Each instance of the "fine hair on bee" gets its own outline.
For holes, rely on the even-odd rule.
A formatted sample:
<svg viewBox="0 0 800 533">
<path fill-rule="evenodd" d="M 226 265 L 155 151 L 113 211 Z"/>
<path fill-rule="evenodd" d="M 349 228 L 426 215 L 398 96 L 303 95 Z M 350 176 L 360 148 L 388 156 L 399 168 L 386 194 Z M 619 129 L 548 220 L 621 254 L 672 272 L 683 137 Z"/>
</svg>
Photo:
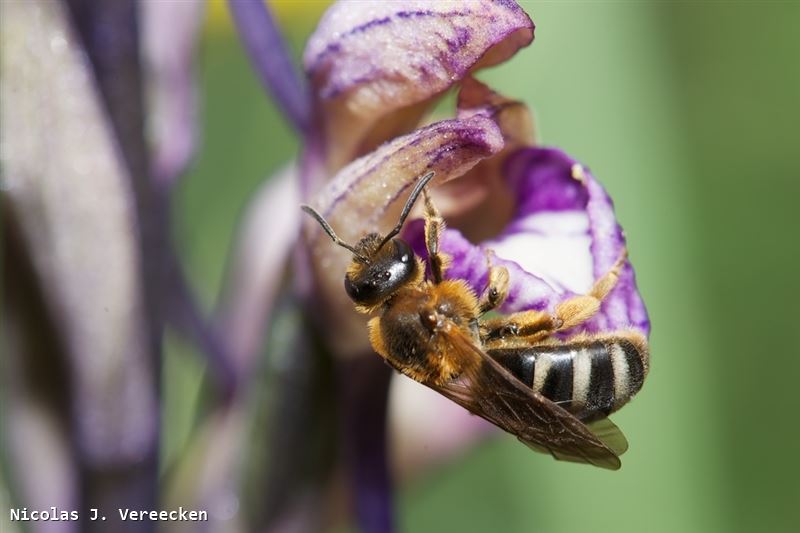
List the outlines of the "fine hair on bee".
<svg viewBox="0 0 800 533">
<path fill-rule="evenodd" d="M 428 172 L 417 180 L 396 224 L 385 236 L 369 232 L 353 246 L 341 240 L 321 214 L 305 204 L 301 208 L 315 219 L 334 242 L 354 254 L 344 278 L 344 288 L 360 313 L 374 313 L 368 324 L 371 346 L 389 365 L 405 375 L 429 387 L 508 432 L 536 451 L 548 453 L 557 459 L 616 469 L 621 465 L 619 457 L 628 448 L 624 435 L 607 417 L 627 403 L 640 390 L 649 369 L 649 346 L 643 334 L 633 328 L 599 333 L 571 333 L 599 312 L 603 300 L 614 288 L 627 257 L 624 250 L 610 270 L 598 279 L 586 294 L 570 297 L 546 311 L 526 311 L 484 318 L 485 314 L 500 307 L 508 295 L 509 277 L 507 268 L 492 264 L 492 253 L 487 253 L 488 273 L 487 286 L 478 296 L 463 279 L 445 279 L 448 258 L 439 250 L 439 241 L 445 224 L 425 188 L 435 174 Z M 420 194 L 425 198 L 425 243 L 430 277 L 426 277 L 424 263 L 398 235 Z"/>
</svg>

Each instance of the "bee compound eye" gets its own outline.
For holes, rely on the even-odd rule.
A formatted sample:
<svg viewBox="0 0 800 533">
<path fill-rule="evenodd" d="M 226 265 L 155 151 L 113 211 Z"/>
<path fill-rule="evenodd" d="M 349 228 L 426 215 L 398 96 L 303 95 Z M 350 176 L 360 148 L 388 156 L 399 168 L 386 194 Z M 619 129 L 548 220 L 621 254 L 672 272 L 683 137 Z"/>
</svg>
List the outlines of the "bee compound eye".
<svg viewBox="0 0 800 533">
<path fill-rule="evenodd" d="M 361 287 L 358 283 L 353 283 L 349 276 L 345 276 L 344 284 L 346 292 L 351 299 L 355 301 L 359 301 L 362 291 Z"/>
<path fill-rule="evenodd" d="M 345 290 L 349 297 L 356 303 L 362 305 L 373 305 L 380 302 L 385 296 L 390 287 L 391 272 L 383 271 L 377 271 L 362 277 L 357 277 L 352 280 L 349 276 L 345 276 L 344 284 Z"/>
<path fill-rule="evenodd" d="M 370 306 L 375 305 L 387 300 L 404 284 L 413 278 L 417 271 L 417 263 L 408 244 L 396 238 L 394 242 L 394 253 L 379 257 L 365 269 L 361 269 L 350 275 L 345 276 L 344 284 L 347 294 L 356 304 Z"/>
</svg>

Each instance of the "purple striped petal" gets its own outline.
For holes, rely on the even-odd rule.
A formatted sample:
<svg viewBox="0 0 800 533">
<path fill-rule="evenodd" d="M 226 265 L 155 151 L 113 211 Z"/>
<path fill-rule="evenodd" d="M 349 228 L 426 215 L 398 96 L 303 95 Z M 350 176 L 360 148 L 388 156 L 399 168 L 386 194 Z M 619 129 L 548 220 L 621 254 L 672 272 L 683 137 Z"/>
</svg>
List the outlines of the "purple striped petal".
<svg viewBox="0 0 800 533">
<path fill-rule="evenodd" d="M 355 156 L 365 153 L 384 141 L 413 128 L 430 101 L 474 70 L 504 61 L 533 40 L 533 23 L 521 8 L 511 1 L 474 0 L 467 2 L 375 2 L 339 1 L 328 10 L 307 45 L 304 58 L 305 68 L 312 82 L 312 90 L 322 115 L 329 169 L 336 170 Z"/>
<path fill-rule="evenodd" d="M 534 123 L 528 108 L 523 102 L 510 99 L 494 91 L 484 84 L 473 77 L 469 76 L 463 80 L 461 89 L 459 92 L 457 105 L 459 118 L 465 118 L 477 115 L 485 116 L 494 120 L 498 123 L 506 143 L 506 150 L 516 148 L 523 145 L 532 145 L 535 141 Z"/>
<path fill-rule="evenodd" d="M 509 185 L 518 201 L 512 221 L 499 236 L 478 245 L 471 244 L 456 230 L 448 229 L 442 237 L 441 248 L 454 258 L 447 277 L 466 279 L 478 293 L 484 289 L 487 277 L 486 249 L 494 250 L 496 257 L 494 263 L 508 266 L 511 280 L 509 296 L 502 310 L 509 312 L 531 309 L 549 309 L 570 295 L 585 293 L 597 278 L 606 273 L 620 256 L 625 246 L 624 234 L 616 220 L 611 199 L 587 169 L 558 149 L 526 148 L 516 152 L 506 164 Z M 580 328 L 587 331 L 596 331 L 634 327 L 648 334 L 650 326 L 646 310 L 637 289 L 632 265 L 626 261 L 617 286 L 606 298 L 599 314 Z M 421 251 L 420 229 L 418 221 L 409 231 L 415 235 L 415 247 Z"/>
<path fill-rule="evenodd" d="M 453 119 L 435 123 L 398 138 L 342 169 L 311 202 L 329 222 L 341 238 L 348 242 L 355 242 L 369 231 L 385 232 L 395 224 L 401 208 L 416 179 L 431 170 L 437 173 L 433 183 L 440 183 L 460 176 L 481 160 L 498 152 L 503 146 L 502 134 L 494 122 L 481 115 L 465 119 Z M 363 317 L 358 317 L 352 309 L 352 303 L 342 289 L 343 275 L 351 258 L 351 253 L 334 245 L 318 225 L 309 219 L 307 223 L 309 248 L 317 279 L 326 304 L 336 311 L 330 314 L 330 330 L 337 332 L 336 338 L 331 339 L 338 351 L 344 353 L 360 353 L 368 347 L 366 330 Z"/>
<path fill-rule="evenodd" d="M 463 82 L 458 97 L 457 117 L 462 118 L 481 116 L 489 118 L 498 124 L 504 139 L 504 147 L 498 154 L 482 161 L 462 177 L 432 191 L 437 206 L 451 227 L 458 229 L 471 241 L 478 242 L 501 232 L 510 220 L 514 210 L 515 198 L 505 181 L 502 169 L 509 154 L 513 153 L 521 147 L 534 145 L 535 139 L 533 121 L 529 109 L 524 103 L 506 98 L 469 75 Z M 492 217 L 475 217 L 474 212 L 492 213 Z"/>
</svg>

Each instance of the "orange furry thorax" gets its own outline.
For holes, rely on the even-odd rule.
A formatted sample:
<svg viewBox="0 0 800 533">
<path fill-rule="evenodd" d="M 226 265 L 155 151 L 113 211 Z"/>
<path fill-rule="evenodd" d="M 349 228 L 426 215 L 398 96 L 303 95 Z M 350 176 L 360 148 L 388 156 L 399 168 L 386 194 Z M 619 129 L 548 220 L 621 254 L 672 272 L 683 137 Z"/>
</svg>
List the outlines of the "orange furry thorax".
<svg viewBox="0 0 800 533">
<path fill-rule="evenodd" d="M 426 383 L 442 383 L 462 374 L 473 362 L 452 346 L 450 340 L 454 334 L 477 340 L 478 299 L 463 280 L 446 280 L 437 285 L 427 281 L 399 290 L 395 296 L 386 303 L 380 316 L 373 318 L 369 324 L 372 347 L 393 366 L 414 379 Z"/>
</svg>

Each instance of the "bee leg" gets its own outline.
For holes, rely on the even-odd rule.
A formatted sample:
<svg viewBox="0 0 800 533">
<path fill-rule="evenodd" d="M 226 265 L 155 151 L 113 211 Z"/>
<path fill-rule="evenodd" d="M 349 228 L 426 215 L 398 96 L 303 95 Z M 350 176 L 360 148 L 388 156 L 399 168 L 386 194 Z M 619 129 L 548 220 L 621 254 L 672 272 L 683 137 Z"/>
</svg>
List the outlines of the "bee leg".
<svg viewBox="0 0 800 533">
<path fill-rule="evenodd" d="M 446 269 L 448 258 L 446 255 L 439 252 L 439 242 L 441 234 L 445 227 L 445 222 L 439 212 L 433 204 L 427 189 L 423 190 L 425 206 L 425 235 L 426 247 L 431 271 L 434 283 L 438 284 L 442 281 L 444 272 Z"/>
<path fill-rule="evenodd" d="M 487 320 L 481 322 L 481 338 L 484 343 L 489 344 L 496 342 L 500 343 L 497 347 L 502 347 L 502 341 L 506 340 L 526 338 L 526 340 L 549 336 L 558 326 L 557 318 L 548 312 L 538 311 L 525 311 Z"/>
<path fill-rule="evenodd" d="M 582 323 L 594 316 L 599 310 L 603 299 L 608 295 L 618 282 L 619 276 L 627 256 L 627 252 L 624 248 L 622 253 L 610 270 L 597 281 L 586 295 L 576 296 L 559 303 L 555 308 L 555 315 L 558 325 L 557 330 L 569 329 Z"/>
<path fill-rule="evenodd" d="M 501 342 L 505 339 L 518 339 L 525 338 L 526 343 L 543 339 L 559 331 L 574 327 L 588 320 L 598 312 L 603 299 L 615 286 L 627 255 L 625 250 L 609 271 L 597 281 L 586 295 L 575 296 L 556 305 L 553 314 L 540 311 L 525 311 L 494 319 L 483 321 L 481 325 L 481 337 L 485 343 Z"/>
<path fill-rule="evenodd" d="M 488 270 L 488 276 L 487 285 L 479 301 L 479 313 L 482 315 L 491 310 L 496 308 L 504 302 L 508 294 L 509 276 L 507 268 L 503 266 L 494 266 L 492 263 L 492 257 L 494 253 L 491 249 L 486 251 Z"/>
</svg>

